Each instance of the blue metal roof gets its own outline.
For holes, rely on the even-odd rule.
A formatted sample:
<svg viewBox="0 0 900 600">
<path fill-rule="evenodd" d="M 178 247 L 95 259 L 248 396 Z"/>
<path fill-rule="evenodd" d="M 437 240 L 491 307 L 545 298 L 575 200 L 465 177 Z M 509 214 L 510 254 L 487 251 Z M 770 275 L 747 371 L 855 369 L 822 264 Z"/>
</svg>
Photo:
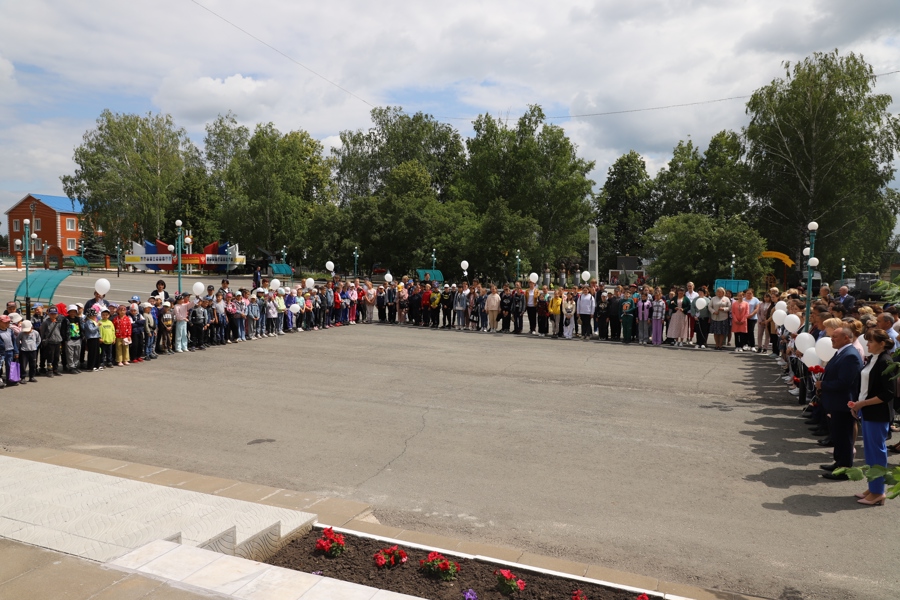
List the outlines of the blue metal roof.
<svg viewBox="0 0 900 600">
<path fill-rule="evenodd" d="M 31 196 L 39 200 L 46 205 L 58 212 L 74 213 L 81 214 L 82 212 L 82 207 L 80 202 L 76 200 L 72 201 L 68 197 L 60 196 L 55 196 L 39 194 L 28 194 Z"/>
</svg>

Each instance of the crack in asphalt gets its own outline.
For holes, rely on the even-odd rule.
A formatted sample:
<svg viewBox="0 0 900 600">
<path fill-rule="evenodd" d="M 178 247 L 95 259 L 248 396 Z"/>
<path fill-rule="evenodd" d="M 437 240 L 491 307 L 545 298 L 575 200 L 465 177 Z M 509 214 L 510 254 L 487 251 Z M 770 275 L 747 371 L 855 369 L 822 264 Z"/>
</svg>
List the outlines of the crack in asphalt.
<svg viewBox="0 0 900 600">
<path fill-rule="evenodd" d="M 407 438 L 404 441 L 403 448 L 400 453 L 389 461 L 375 473 L 360 483 L 356 487 L 357 490 L 373 479 L 380 475 L 386 470 L 395 462 L 404 456 L 408 449 L 409 443 L 415 438 L 423 432 L 426 426 L 426 416 L 431 409 L 431 405 L 427 405 L 421 415 L 421 425 L 419 429 Z"/>
</svg>

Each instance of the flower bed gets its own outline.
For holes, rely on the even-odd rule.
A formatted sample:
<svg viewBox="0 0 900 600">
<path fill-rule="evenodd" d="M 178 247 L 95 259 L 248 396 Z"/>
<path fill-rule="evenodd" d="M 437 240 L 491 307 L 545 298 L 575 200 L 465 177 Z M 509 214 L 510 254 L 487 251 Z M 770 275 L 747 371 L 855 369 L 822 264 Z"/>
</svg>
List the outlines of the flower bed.
<svg viewBox="0 0 900 600">
<path fill-rule="evenodd" d="M 635 600 L 639 594 L 502 565 L 446 555 L 447 562 L 459 567 L 453 579 L 438 576 L 429 576 L 423 568 L 423 562 L 436 561 L 438 573 L 442 572 L 440 560 L 429 551 L 400 546 L 408 556 L 408 562 L 388 568 L 378 565 L 376 557 L 391 549 L 393 543 L 343 534 L 343 552 L 338 556 L 332 557 L 315 548 L 322 535 L 322 530 L 314 528 L 310 533 L 292 541 L 266 562 L 273 565 L 318 574 L 337 579 L 433 600 L 551 600 L 571 600 L 577 590 L 582 590 L 578 600 Z M 513 583 L 514 590 L 505 595 L 498 586 L 499 579 L 510 580 L 509 574 L 523 585 Z"/>
</svg>

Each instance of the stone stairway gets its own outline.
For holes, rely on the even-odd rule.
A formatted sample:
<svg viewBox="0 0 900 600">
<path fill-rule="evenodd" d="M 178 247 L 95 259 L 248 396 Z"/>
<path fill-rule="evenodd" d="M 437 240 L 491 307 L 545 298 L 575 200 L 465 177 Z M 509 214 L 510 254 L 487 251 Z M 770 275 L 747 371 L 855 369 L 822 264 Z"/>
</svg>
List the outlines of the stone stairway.
<svg viewBox="0 0 900 600">
<path fill-rule="evenodd" d="M 87 471 L 0 455 L 0 536 L 101 562 L 111 561 L 154 541 L 165 540 L 255 561 L 265 560 L 293 538 L 308 531 L 317 519 L 313 514 L 148 483 Z"/>
</svg>

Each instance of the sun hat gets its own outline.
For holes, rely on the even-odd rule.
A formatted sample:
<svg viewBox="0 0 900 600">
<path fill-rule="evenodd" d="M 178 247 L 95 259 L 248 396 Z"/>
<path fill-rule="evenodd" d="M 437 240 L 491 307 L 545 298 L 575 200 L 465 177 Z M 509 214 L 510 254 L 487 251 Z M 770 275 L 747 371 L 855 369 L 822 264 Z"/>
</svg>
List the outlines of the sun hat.
<svg viewBox="0 0 900 600">
<path fill-rule="evenodd" d="M 66 309 L 67 312 L 73 311 L 77 311 L 78 309 L 78 307 L 76 305 L 72 304 L 73 305 L 68 305 Z"/>
<path fill-rule="evenodd" d="M 10 321 L 14 324 L 16 324 L 22 321 L 22 316 L 18 313 L 14 313 L 8 316 L 10 316 Z"/>
<path fill-rule="evenodd" d="M 23 320 L 21 326 L 21 330 L 26 333 L 31 331 L 33 330 L 33 326 L 31 321 L 29 320 Z"/>
</svg>

